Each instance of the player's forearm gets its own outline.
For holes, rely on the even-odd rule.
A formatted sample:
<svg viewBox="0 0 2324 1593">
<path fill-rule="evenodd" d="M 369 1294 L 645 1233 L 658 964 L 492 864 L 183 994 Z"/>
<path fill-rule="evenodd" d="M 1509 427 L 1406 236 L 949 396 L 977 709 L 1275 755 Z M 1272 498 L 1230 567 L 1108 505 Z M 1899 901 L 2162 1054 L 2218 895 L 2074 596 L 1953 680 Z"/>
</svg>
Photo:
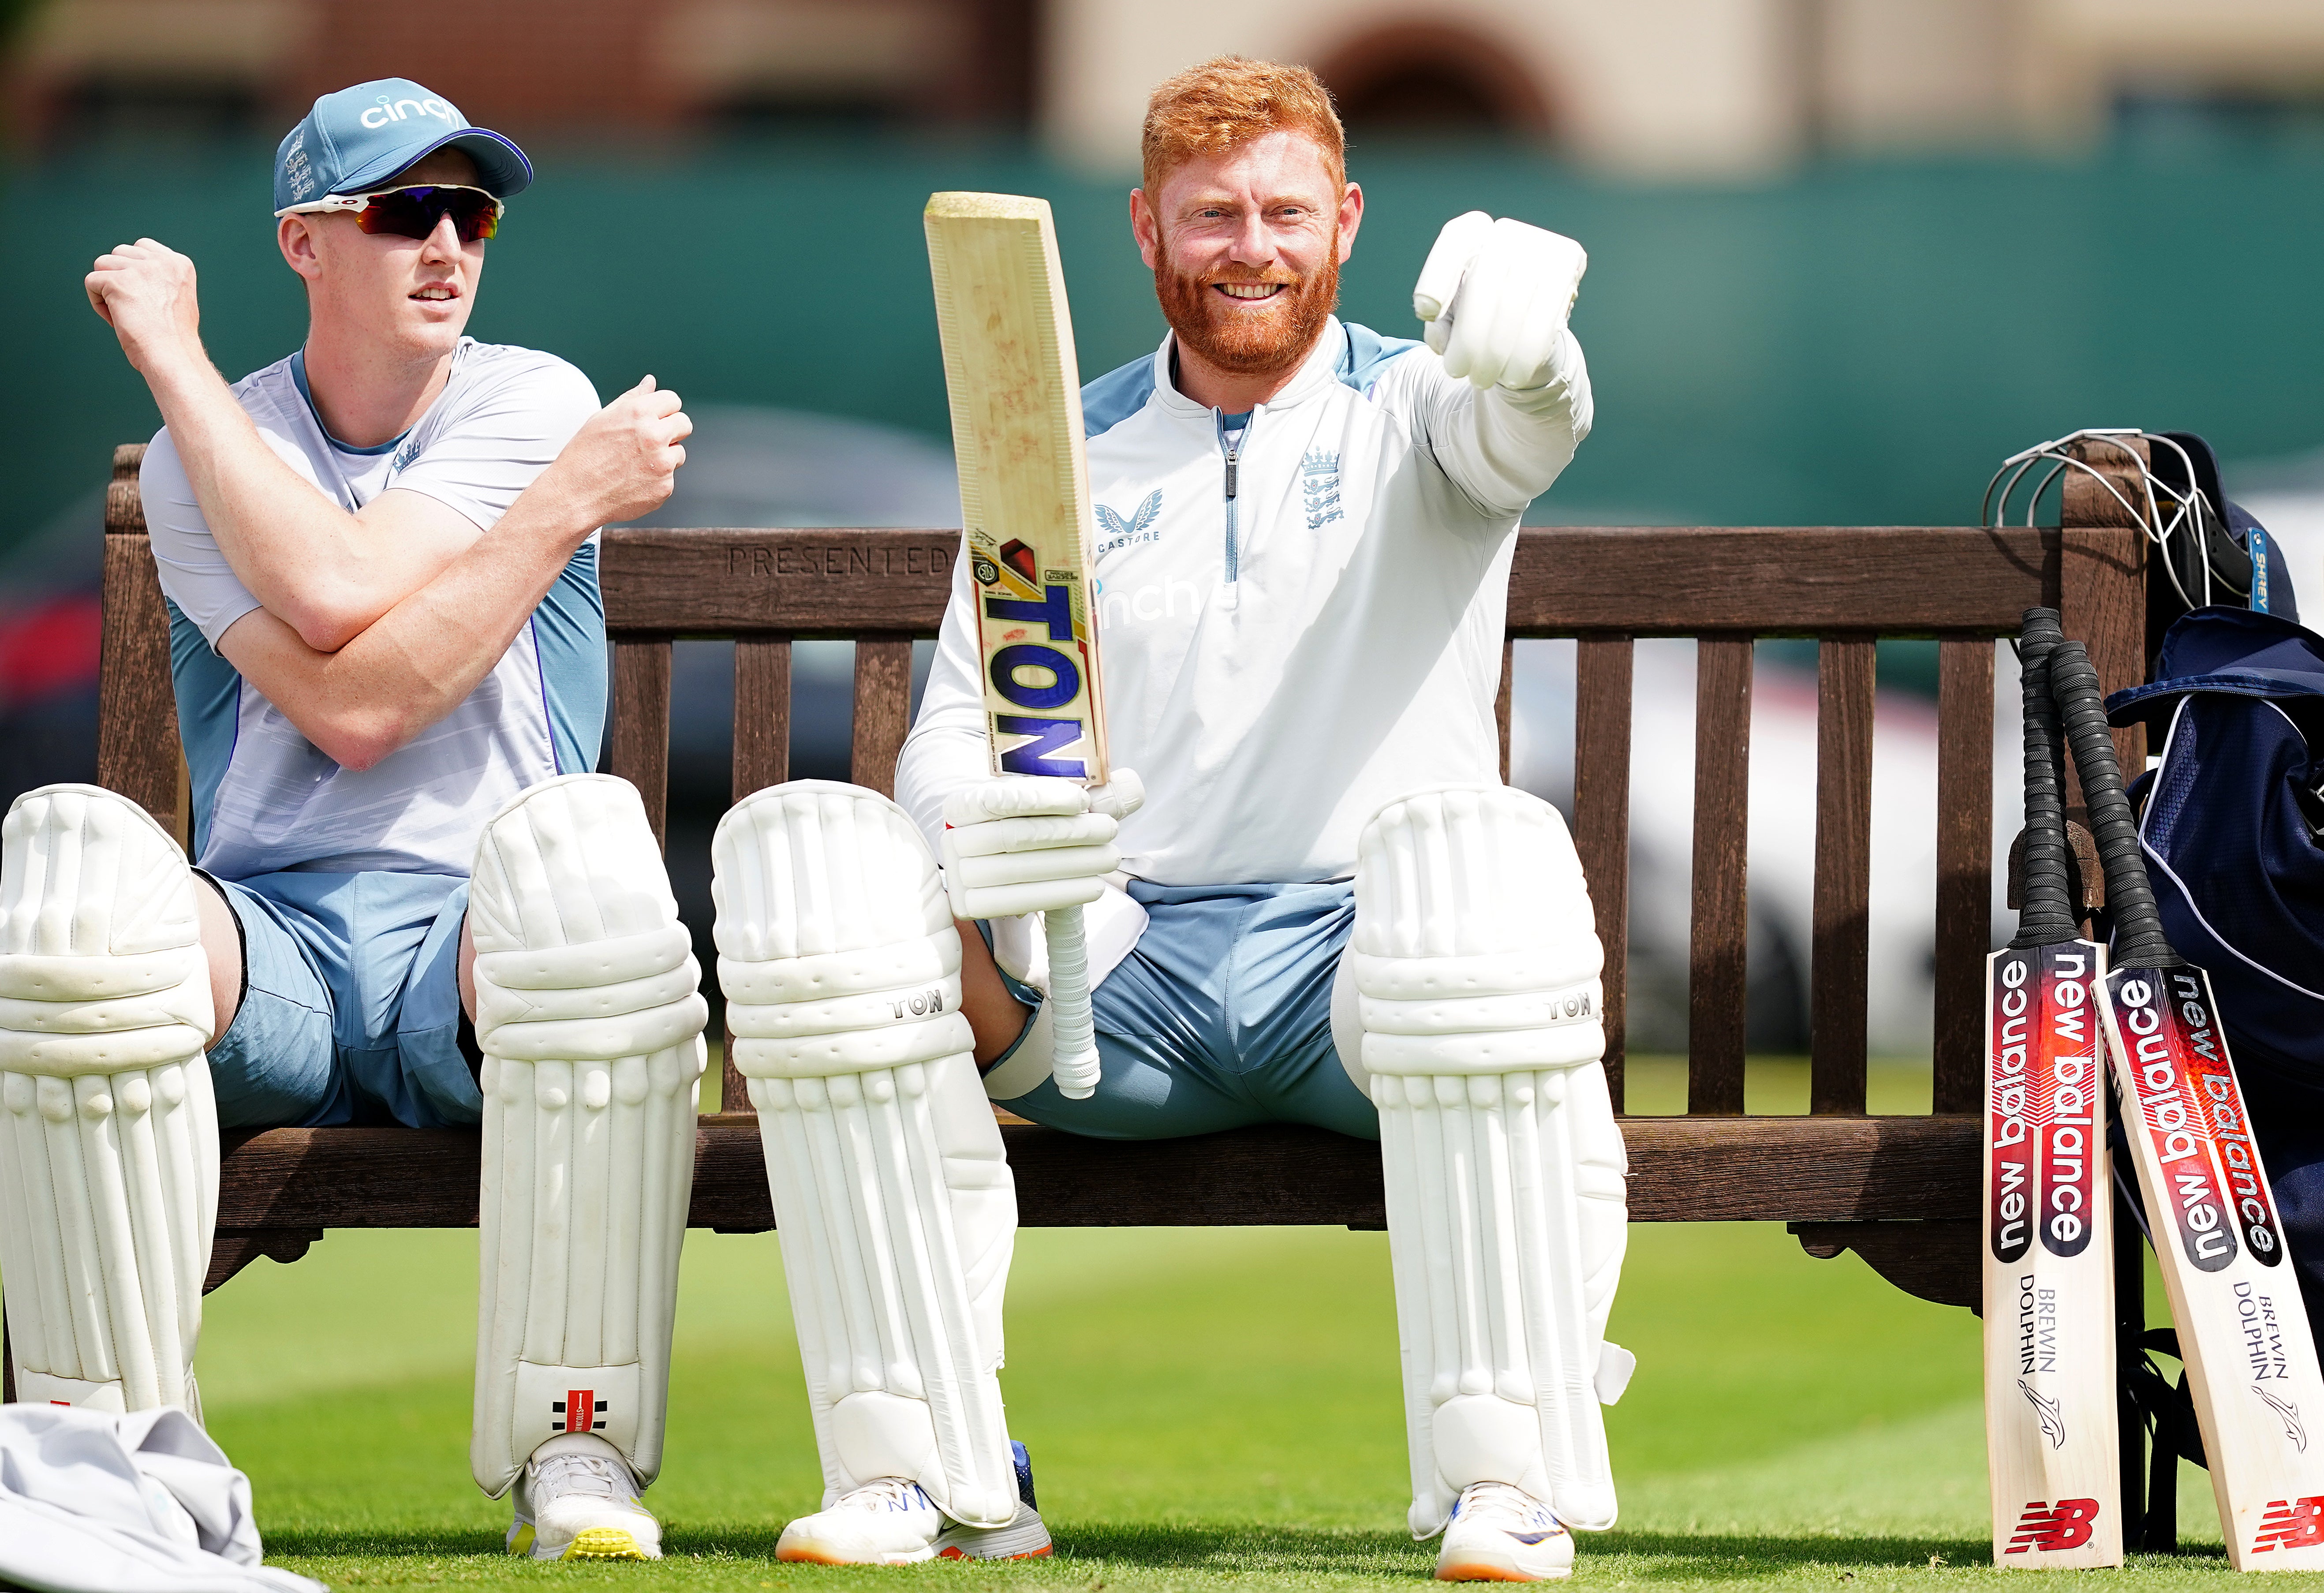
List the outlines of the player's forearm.
<svg viewBox="0 0 2324 1593">
<path fill-rule="evenodd" d="M 145 373 L 208 527 L 233 573 L 265 607 L 319 650 L 335 650 L 410 593 L 437 569 L 415 566 L 365 529 L 357 517 L 330 501 L 288 466 L 266 444 L 218 373 L 206 360 L 180 356 Z"/>
<path fill-rule="evenodd" d="M 493 669 L 564 568 L 582 538 L 567 535 L 552 511 L 521 514 L 521 501 L 483 539 L 345 645 L 331 653 L 314 649 L 271 615 L 252 616 L 227 631 L 221 649 L 318 748 L 346 769 L 368 769 L 400 750 L 462 704 Z"/>
</svg>

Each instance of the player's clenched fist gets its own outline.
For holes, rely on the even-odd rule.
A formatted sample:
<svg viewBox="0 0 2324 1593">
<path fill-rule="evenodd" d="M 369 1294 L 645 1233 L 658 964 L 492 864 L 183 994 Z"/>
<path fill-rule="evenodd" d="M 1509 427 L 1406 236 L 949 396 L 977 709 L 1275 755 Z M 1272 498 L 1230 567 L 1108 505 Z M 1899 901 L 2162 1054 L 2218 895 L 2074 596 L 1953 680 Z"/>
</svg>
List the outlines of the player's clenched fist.
<svg viewBox="0 0 2324 1593">
<path fill-rule="evenodd" d="M 93 308 L 114 328 L 127 357 L 139 371 L 151 374 L 152 362 L 175 355 L 199 354 L 197 274 L 190 259 L 150 238 L 116 246 L 96 261 L 84 286 Z"/>
<path fill-rule="evenodd" d="M 672 492 L 675 473 L 686 461 L 683 441 L 694 429 L 676 391 L 659 389 L 650 374 L 586 420 L 551 465 L 565 490 L 576 493 L 587 509 L 584 517 L 591 526 L 631 520 L 661 505 Z"/>
<path fill-rule="evenodd" d="M 1446 373 L 1467 378 L 1480 388 L 1534 389 L 1549 382 L 1588 259 L 1573 239 L 1520 222 L 1474 211 L 1445 224 L 1415 287 L 1415 314 L 1425 323 L 1427 346 L 1443 355 Z"/>
<path fill-rule="evenodd" d="M 953 911 L 957 919 L 990 919 L 1085 905 L 1102 894 L 1104 877 L 1120 867 L 1114 843 L 1119 820 L 1142 804 L 1142 784 L 1133 771 L 1121 769 L 1107 786 L 1093 791 L 1065 778 L 1010 774 L 953 790 L 945 802 L 944 876 Z"/>
</svg>

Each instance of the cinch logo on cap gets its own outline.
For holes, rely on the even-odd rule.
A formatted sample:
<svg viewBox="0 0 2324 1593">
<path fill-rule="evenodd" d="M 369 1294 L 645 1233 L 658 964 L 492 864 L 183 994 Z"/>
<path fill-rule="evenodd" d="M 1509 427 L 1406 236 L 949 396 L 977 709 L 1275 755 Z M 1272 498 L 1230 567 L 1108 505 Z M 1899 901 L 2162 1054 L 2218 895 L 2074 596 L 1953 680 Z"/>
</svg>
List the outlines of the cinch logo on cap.
<svg viewBox="0 0 2324 1593">
<path fill-rule="evenodd" d="M 309 115 L 286 136 L 277 152 L 274 189 L 276 213 L 329 196 L 373 191 L 436 150 L 453 147 L 475 161 L 479 185 L 503 200 L 525 189 L 532 180 L 531 166 L 521 150 L 502 134 L 472 125 L 455 104 L 410 78 L 390 78 L 358 84 L 317 98 Z"/>
<path fill-rule="evenodd" d="M 408 98 L 395 99 L 382 94 L 374 106 L 362 112 L 358 119 L 366 128 L 378 129 L 412 115 L 434 116 L 456 128 L 466 125 L 465 119 L 447 102 L 430 97 L 417 100 Z"/>
</svg>

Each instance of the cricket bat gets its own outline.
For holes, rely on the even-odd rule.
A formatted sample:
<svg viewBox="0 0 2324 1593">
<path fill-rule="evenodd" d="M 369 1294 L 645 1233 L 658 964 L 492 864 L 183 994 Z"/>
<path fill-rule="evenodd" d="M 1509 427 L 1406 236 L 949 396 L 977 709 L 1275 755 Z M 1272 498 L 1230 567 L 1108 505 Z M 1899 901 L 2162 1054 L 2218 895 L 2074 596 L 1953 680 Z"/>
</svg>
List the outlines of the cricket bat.
<svg viewBox="0 0 2324 1593">
<path fill-rule="evenodd" d="M 2280 1219 L 2255 1146 L 2208 974 L 2178 956 L 2166 940 L 2109 737 L 2098 676 L 2079 643 L 2064 642 L 2052 654 L 2052 682 L 2089 811 L 2116 932 L 2112 964 L 2102 984 L 2101 1017 L 2157 1260 L 2178 1334 L 2232 1567 L 2238 1570 L 2324 1570 L 2324 1381 Z"/>
<path fill-rule="evenodd" d="M 964 518 L 964 548 L 976 594 L 979 645 L 991 772 L 1059 777 L 1096 787 L 1108 779 L 1104 715 L 1094 630 L 1092 507 L 1074 337 L 1049 204 L 1038 198 L 943 191 L 930 197 L 924 216 L 943 351 Z M 1099 1060 L 1091 1015 L 1083 910 L 1077 907 L 1045 914 L 1056 1052 L 1052 1077 L 1067 1098 L 1087 1098 L 1097 1082 Z"/>
<path fill-rule="evenodd" d="M 2063 639 L 2055 610 L 2027 610 L 2022 631 L 2025 824 L 2020 931 L 1987 961 L 1982 1322 L 1994 1562 L 1997 1568 L 2089 1568 L 2123 1564 L 2115 1344 L 2111 1183 L 2106 1127 L 2106 1076 L 2095 990 L 2106 967 L 2103 947 L 2080 937 L 2070 891 L 2061 738 L 2052 691 L 2049 655 Z"/>
</svg>

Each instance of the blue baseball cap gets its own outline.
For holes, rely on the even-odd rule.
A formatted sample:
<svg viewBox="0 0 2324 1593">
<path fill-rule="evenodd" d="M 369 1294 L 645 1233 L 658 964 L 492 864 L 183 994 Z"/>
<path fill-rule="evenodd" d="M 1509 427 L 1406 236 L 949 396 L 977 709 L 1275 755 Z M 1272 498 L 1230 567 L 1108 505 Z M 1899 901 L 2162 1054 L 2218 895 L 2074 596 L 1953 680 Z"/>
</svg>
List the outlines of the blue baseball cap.
<svg viewBox="0 0 2324 1593">
<path fill-rule="evenodd" d="M 520 148 L 503 134 L 473 126 L 451 103 L 410 79 L 394 78 L 367 82 L 323 96 L 279 146 L 274 172 L 276 214 L 328 197 L 367 192 L 436 150 L 449 147 L 466 152 L 476 163 L 481 187 L 503 200 L 524 189 L 534 180 L 530 162 Z"/>
</svg>

